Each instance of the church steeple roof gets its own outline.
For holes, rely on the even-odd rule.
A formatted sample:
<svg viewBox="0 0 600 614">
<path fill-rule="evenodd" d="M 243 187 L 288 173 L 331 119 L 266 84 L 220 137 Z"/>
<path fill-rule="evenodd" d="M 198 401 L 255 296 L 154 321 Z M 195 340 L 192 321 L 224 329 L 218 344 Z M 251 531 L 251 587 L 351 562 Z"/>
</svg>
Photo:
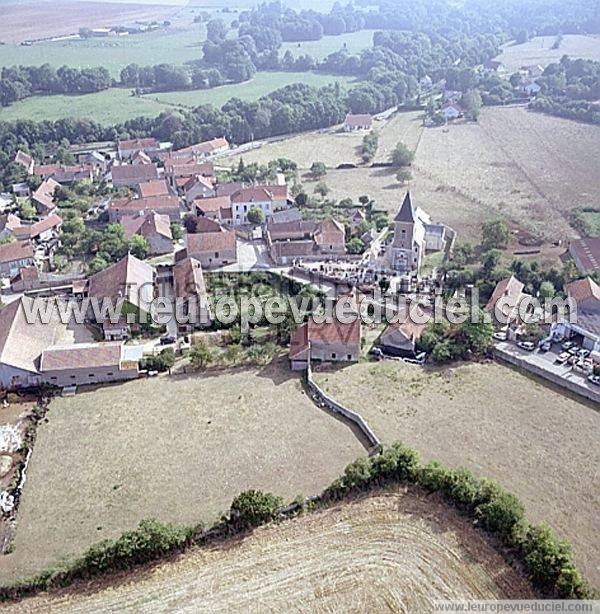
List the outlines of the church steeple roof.
<svg viewBox="0 0 600 614">
<path fill-rule="evenodd" d="M 405 222 L 414 223 L 416 218 L 410 195 L 410 192 L 407 192 L 403 202 L 394 220 L 396 222 Z"/>
</svg>

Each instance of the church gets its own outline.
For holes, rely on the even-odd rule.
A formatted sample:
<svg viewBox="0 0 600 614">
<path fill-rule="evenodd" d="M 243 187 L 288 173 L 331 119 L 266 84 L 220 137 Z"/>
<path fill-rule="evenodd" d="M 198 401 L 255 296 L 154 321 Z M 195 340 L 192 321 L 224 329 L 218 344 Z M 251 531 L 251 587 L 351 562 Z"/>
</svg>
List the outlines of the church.
<svg viewBox="0 0 600 614">
<path fill-rule="evenodd" d="M 394 219 L 394 238 L 391 248 L 390 260 L 392 268 L 400 274 L 406 274 L 419 275 L 426 251 L 439 251 L 445 248 L 446 241 L 447 227 L 440 224 L 433 224 L 429 216 L 420 208 L 414 209 L 410 193 L 407 192 L 400 208 Z"/>
</svg>

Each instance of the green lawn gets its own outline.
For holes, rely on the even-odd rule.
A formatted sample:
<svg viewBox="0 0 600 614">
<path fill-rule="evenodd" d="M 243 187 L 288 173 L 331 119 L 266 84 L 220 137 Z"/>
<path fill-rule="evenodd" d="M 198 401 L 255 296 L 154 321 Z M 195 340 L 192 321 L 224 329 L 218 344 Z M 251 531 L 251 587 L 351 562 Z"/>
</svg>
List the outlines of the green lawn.
<svg viewBox="0 0 600 614">
<path fill-rule="evenodd" d="M 186 18 L 181 27 L 175 26 L 168 30 L 140 35 L 37 43 L 29 47 L 9 44 L 0 46 L 0 66 L 23 65 L 38 65 L 49 63 L 56 67 L 64 65 L 77 68 L 103 66 L 117 79 L 122 68 L 128 64 L 151 65 L 161 63 L 169 63 L 180 65 L 188 61 L 200 58 L 202 54 L 201 44 L 205 37 L 205 26 L 201 24 L 190 24 Z M 311 41 L 299 43 L 284 43 L 281 50 L 282 56 L 288 48 L 296 55 L 308 53 L 319 60 L 334 51 L 340 50 L 345 45 L 349 52 L 354 53 L 372 45 L 372 29 L 338 36 L 327 36 L 318 41 Z"/>
<path fill-rule="evenodd" d="M 205 26 L 200 23 L 184 28 L 144 34 L 119 37 L 99 38 L 37 43 L 29 47 L 17 45 L 8 45 L 0 46 L 0 66 L 20 65 L 38 65 L 49 63 L 56 67 L 63 65 L 80 68 L 102 66 L 108 69 L 115 78 L 119 77 L 120 70 L 129 63 L 136 63 L 143 65 L 151 65 L 161 63 L 171 63 L 180 65 L 190 60 L 201 58 L 202 53 L 201 45 L 205 37 Z"/>
<path fill-rule="evenodd" d="M 349 85 L 355 80 L 347 77 L 315 73 L 273 72 L 260 72 L 250 81 L 240 84 L 227 85 L 207 90 L 197 90 L 148 94 L 145 98 L 168 104 L 189 107 L 193 107 L 203 104 L 211 103 L 218 107 L 222 106 L 226 101 L 233 97 L 237 97 L 244 100 L 253 101 L 270 92 L 289 84 L 299 82 L 314 86 L 321 86 L 338 81 L 342 85 Z"/>
<path fill-rule="evenodd" d="M 353 54 L 372 46 L 374 30 L 364 30 L 356 32 L 343 34 L 338 36 L 326 36 L 318 41 L 307 41 L 299 43 L 284 43 L 280 51 L 282 56 L 288 48 L 295 56 L 307 54 L 317 59 L 321 59 L 333 52 L 338 51 L 345 47 L 349 53 Z"/>
<path fill-rule="evenodd" d="M 97 93 L 80 96 L 38 96 L 29 98 L 5 108 L 0 107 L 0 121 L 11 121 L 19 119 L 44 120 L 54 120 L 72 117 L 80 117 L 91 118 L 103 124 L 109 124 L 121 122 L 140 116 L 154 117 L 165 110 L 211 103 L 219 107 L 233 96 L 252 101 L 289 83 L 302 82 L 317 86 L 337 81 L 344 85 L 352 82 L 350 78 L 312 73 L 262 72 L 246 83 L 223 86 L 209 90 L 196 90 L 150 94 L 140 97 L 131 97 L 131 90 L 126 88 L 114 88 Z"/>
</svg>

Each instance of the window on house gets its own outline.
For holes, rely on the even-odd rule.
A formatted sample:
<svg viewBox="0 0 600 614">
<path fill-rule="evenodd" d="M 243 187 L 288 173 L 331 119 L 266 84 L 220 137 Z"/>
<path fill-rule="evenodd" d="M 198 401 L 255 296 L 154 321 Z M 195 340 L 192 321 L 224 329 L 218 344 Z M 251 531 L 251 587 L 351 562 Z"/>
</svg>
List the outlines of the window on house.
<svg viewBox="0 0 600 614">
<path fill-rule="evenodd" d="M 353 355 L 349 354 L 348 353 L 347 358 L 350 362 L 352 360 L 352 356 Z"/>
<path fill-rule="evenodd" d="M 334 359 L 336 358 L 336 353 L 332 353 L 331 358 Z"/>
<path fill-rule="evenodd" d="M 57 377 L 52 377 L 49 379 L 56 381 L 57 379 Z"/>
<path fill-rule="evenodd" d="M 215 252 L 215 258 L 218 258 L 219 256 L 219 252 Z"/>
<path fill-rule="evenodd" d="M 109 372 L 108 371 L 107 376 L 113 376 L 113 372 Z"/>
<path fill-rule="evenodd" d="M 70 378 L 71 379 L 76 379 L 76 376 L 75 375 L 71 375 Z"/>
</svg>

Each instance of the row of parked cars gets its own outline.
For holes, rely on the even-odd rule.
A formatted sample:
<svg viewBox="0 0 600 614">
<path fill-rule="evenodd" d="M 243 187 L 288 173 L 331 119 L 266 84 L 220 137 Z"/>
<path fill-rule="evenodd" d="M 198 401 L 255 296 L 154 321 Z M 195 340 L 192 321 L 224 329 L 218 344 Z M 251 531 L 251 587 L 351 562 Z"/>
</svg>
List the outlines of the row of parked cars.
<svg viewBox="0 0 600 614">
<path fill-rule="evenodd" d="M 544 338 L 537 344 L 531 341 L 518 341 L 517 346 L 523 350 L 532 352 L 537 349 L 543 353 L 551 351 L 554 343 L 560 343 L 561 352 L 557 354 L 554 362 L 559 365 L 568 365 L 586 375 L 589 382 L 600 387 L 600 375 L 594 374 L 595 363 L 590 356 L 590 350 L 580 347 L 576 342 L 569 339 L 562 339 Z M 494 338 L 498 340 L 506 340 L 506 333 L 500 331 L 494 334 Z"/>
</svg>

